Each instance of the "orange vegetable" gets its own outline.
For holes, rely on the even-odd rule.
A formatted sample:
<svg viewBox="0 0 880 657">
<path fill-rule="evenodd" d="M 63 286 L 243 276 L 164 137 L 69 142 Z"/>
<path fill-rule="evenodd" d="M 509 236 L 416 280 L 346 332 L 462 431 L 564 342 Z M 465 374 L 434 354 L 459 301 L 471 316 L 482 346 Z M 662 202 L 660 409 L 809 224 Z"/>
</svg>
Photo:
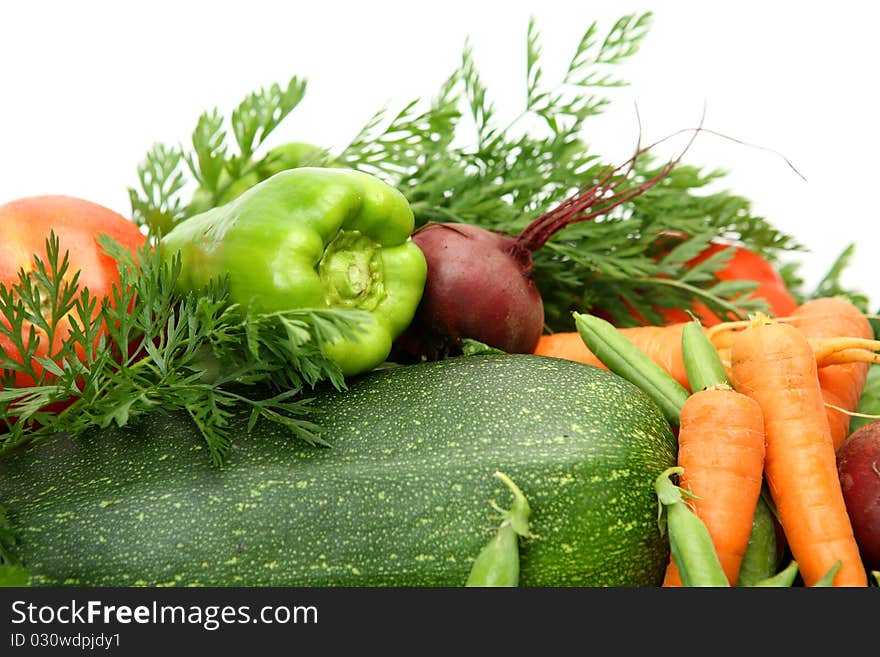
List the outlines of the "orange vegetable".
<svg viewBox="0 0 880 657">
<path fill-rule="evenodd" d="M 759 404 L 749 397 L 726 386 L 707 389 L 693 393 L 683 405 L 680 418 L 678 464 L 685 469 L 679 480 L 679 486 L 693 493 L 697 497 L 687 501 L 707 527 L 723 569 L 732 587 L 737 582 L 741 563 L 751 534 L 754 513 L 762 487 L 765 450 L 763 416 Z M 681 578 L 674 561 L 670 560 L 662 586 L 682 586 Z"/>
<path fill-rule="evenodd" d="M 731 347 L 731 370 L 735 389 L 757 401 L 763 413 L 766 442 L 764 474 L 789 546 L 806 585 L 811 586 L 821 579 L 839 560 L 842 565 L 833 579 L 834 586 L 867 586 L 867 578 L 845 504 L 837 472 L 834 444 L 819 380 L 815 352 L 803 332 L 786 323 L 757 321 L 737 335 Z"/>
<path fill-rule="evenodd" d="M 850 301 L 842 297 L 824 297 L 805 302 L 790 314 L 789 321 L 810 339 L 849 337 L 868 339 L 873 338 L 873 329 L 861 311 Z M 839 447 L 849 434 L 850 415 L 846 413 L 855 411 L 865 386 L 869 366 L 868 362 L 846 362 L 820 367 L 818 375 L 826 404 L 826 408 L 835 448 Z"/>
<path fill-rule="evenodd" d="M 689 390 L 687 376 L 683 361 L 681 347 L 682 331 L 686 322 L 663 326 L 640 326 L 619 329 L 628 339 L 672 376 L 679 383 Z M 608 369 L 586 345 L 578 332 L 574 331 L 542 335 L 533 353 L 548 356 L 566 359 Z"/>
</svg>

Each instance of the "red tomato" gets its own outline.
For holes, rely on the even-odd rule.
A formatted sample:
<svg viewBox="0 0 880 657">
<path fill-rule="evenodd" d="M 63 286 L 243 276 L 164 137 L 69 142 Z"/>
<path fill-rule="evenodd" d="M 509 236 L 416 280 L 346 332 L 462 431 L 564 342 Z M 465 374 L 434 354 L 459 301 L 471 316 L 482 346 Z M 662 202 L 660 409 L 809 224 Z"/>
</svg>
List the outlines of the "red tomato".
<svg viewBox="0 0 880 657">
<path fill-rule="evenodd" d="M 721 280 L 746 280 L 758 282 L 758 286 L 747 298 L 762 298 L 767 302 L 770 312 L 777 317 L 786 316 L 796 309 L 797 304 L 777 270 L 763 257 L 741 246 L 734 246 L 734 254 L 721 269 L 716 271 L 716 276 Z M 693 311 L 707 327 L 718 324 L 721 320 L 702 304 L 696 304 Z M 709 245 L 700 255 L 689 262 L 690 266 L 698 264 L 712 255 L 733 245 L 718 242 Z M 662 309 L 662 313 L 669 323 L 688 321 L 692 318 L 682 309 Z"/>
<path fill-rule="evenodd" d="M 53 230 L 59 241 L 60 254 L 69 253 L 68 278 L 80 272 L 78 282 L 80 290 L 87 287 L 93 297 L 97 297 L 96 314 L 102 297 L 111 297 L 113 285 L 119 282 L 116 261 L 105 253 L 96 238 L 100 234 L 106 234 L 121 245 L 135 251 L 145 243 L 146 239 L 135 224 L 116 212 L 97 204 L 74 197 L 49 195 L 19 199 L 0 206 L 0 282 L 9 289 L 19 281 L 19 270 L 32 271 L 36 256 L 46 262 L 46 242 Z M 49 345 L 45 331 L 35 327 L 39 343 L 35 357 L 55 356 L 69 333 L 70 323 L 66 317 L 57 322 L 53 344 Z M 0 335 L 0 346 L 8 357 L 21 361 L 21 355 L 6 335 Z M 33 377 L 16 372 L 15 387 L 24 387 L 34 385 Z M 30 325 L 23 326 L 23 336 L 26 344 Z M 33 362 L 33 369 L 39 375 L 43 368 Z M 3 322 L 8 329 L 9 321 L 4 317 Z"/>
</svg>

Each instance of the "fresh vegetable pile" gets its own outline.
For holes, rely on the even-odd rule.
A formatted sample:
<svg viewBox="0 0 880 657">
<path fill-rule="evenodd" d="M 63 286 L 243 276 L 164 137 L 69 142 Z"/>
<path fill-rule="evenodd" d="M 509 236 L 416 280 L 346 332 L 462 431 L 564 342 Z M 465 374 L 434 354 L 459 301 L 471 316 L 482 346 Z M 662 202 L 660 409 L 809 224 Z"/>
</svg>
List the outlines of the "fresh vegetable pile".
<svg viewBox="0 0 880 657">
<path fill-rule="evenodd" d="M 86 199 L 52 195 L 7 201 L 0 210 L 0 581 L 6 585 L 161 586 L 877 586 L 880 581 L 880 424 L 874 424 L 879 360 L 868 299 L 839 285 L 849 248 L 815 291 L 804 290 L 794 264 L 778 265 L 803 247 L 753 212 L 747 199 L 711 187 L 723 174 L 686 164 L 688 146 L 707 132 L 692 125 L 643 147 L 640 136 L 625 162 L 606 162 L 584 139 L 584 123 L 610 106 L 603 93 L 624 83 L 615 69 L 637 52 L 651 22 L 650 13 L 624 16 L 606 31 L 589 25 L 557 87 L 546 86 L 537 25 L 528 26 L 525 106 L 518 120 L 500 127 L 470 47 L 432 101 L 412 100 L 395 113 L 384 108 L 339 152 L 301 142 L 270 144 L 273 132 L 305 98 L 306 82 L 297 77 L 250 94 L 226 117 L 216 108 L 199 116 L 189 145 L 154 145 L 139 166 L 128 218 Z M 659 142 L 678 138 L 683 144 L 668 162 L 654 156 Z"/>
</svg>

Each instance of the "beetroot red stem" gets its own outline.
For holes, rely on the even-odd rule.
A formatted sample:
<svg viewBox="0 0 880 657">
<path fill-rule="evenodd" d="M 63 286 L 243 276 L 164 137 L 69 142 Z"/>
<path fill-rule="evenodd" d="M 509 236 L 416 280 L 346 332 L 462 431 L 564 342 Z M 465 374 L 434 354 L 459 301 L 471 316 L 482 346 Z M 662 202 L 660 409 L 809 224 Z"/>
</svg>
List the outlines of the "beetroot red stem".
<svg viewBox="0 0 880 657">
<path fill-rule="evenodd" d="M 541 249 L 553 235 L 563 228 L 574 223 L 589 220 L 604 214 L 650 189 L 668 175 L 681 159 L 700 128 L 696 128 L 694 135 L 686 148 L 673 160 L 666 164 L 658 174 L 635 187 L 617 195 L 616 190 L 624 182 L 621 178 L 609 184 L 613 177 L 626 167 L 633 167 L 639 157 L 653 146 L 639 149 L 624 163 L 609 169 L 591 187 L 583 187 L 556 207 L 538 217 L 522 230 L 515 240 L 511 248 L 514 253 L 531 253 Z M 598 207 L 595 206 L 602 201 L 605 196 L 606 202 Z"/>
<path fill-rule="evenodd" d="M 566 225 L 573 223 L 598 201 L 604 193 L 614 190 L 618 184 L 605 186 L 612 177 L 621 167 L 608 170 L 599 181 L 589 188 L 583 187 L 575 194 L 565 200 L 552 210 L 538 217 L 525 228 L 519 235 L 516 240 L 518 248 L 531 252 L 540 249 L 552 235 Z"/>
</svg>

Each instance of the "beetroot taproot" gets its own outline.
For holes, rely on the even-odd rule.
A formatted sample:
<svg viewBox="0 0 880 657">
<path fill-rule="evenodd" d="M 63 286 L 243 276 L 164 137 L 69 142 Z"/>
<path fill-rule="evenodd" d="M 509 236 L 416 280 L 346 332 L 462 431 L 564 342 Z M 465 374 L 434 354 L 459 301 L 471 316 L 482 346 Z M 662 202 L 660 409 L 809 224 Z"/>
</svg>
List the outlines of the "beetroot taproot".
<svg viewBox="0 0 880 657">
<path fill-rule="evenodd" d="M 837 465 L 842 490 L 857 542 L 865 565 L 869 570 L 880 570 L 880 420 L 875 420 L 861 427 L 851 434 L 837 450 Z"/>
</svg>

